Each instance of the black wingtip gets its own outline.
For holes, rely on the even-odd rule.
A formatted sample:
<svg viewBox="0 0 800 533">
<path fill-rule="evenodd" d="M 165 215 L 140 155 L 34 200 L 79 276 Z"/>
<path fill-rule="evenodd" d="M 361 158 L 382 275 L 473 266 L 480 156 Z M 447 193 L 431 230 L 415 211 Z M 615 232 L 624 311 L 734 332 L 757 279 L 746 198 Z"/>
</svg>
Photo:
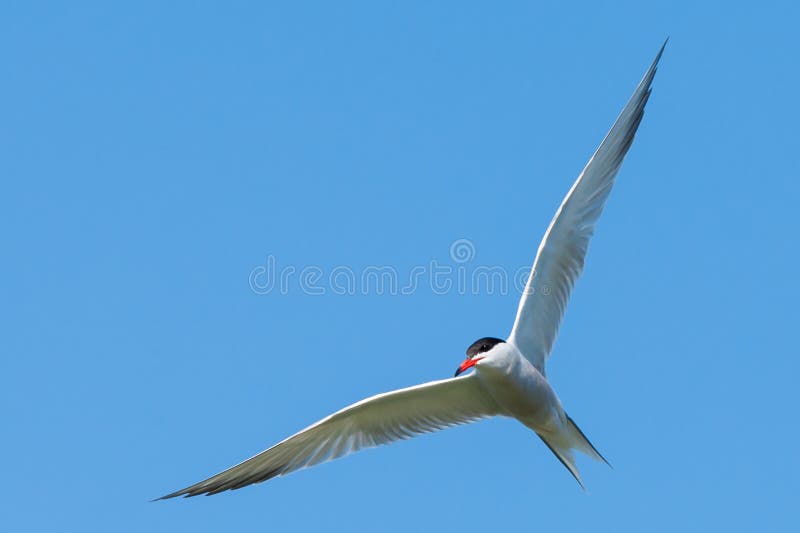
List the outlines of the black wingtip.
<svg viewBox="0 0 800 533">
<path fill-rule="evenodd" d="M 653 62 L 653 65 L 657 65 L 659 62 L 662 56 L 666 46 L 669 41 L 670 37 L 668 35 L 659 50 Z"/>
<path fill-rule="evenodd" d="M 173 492 L 163 496 L 150 500 L 150 502 L 155 502 L 172 499 L 183 496 L 184 498 L 193 496 L 193 494 L 184 489 L 179 491 Z"/>
</svg>

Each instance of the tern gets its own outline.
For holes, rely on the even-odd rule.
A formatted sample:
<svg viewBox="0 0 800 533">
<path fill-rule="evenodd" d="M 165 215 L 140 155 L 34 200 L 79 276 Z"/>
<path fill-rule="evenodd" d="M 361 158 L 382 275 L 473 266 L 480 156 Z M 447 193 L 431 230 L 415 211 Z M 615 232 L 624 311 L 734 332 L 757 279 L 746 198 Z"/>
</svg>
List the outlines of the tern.
<svg viewBox="0 0 800 533">
<path fill-rule="evenodd" d="M 510 335 L 504 340 L 494 337 L 482 337 L 467 348 L 465 360 L 459 365 L 453 378 L 434 381 L 369 397 L 334 413 L 247 460 L 207 479 L 159 498 L 166 499 L 181 496 L 211 495 L 261 482 L 361 450 L 493 416 L 513 417 L 535 432 L 578 482 L 584 488 L 572 451 L 579 451 L 596 460 L 608 463 L 568 415 L 546 377 L 545 362 L 550 354 L 573 287 L 583 268 L 590 240 L 621 165 L 641 121 L 659 61 L 666 45 L 666 40 L 614 124 L 565 197 L 546 231 L 537 251 Z"/>
</svg>

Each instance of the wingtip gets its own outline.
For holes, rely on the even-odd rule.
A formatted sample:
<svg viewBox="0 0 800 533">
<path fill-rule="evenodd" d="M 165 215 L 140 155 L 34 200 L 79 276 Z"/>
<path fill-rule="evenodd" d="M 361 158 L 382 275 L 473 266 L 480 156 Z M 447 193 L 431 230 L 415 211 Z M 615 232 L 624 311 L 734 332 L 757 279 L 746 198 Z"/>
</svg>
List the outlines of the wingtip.
<svg viewBox="0 0 800 533">
<path fill-rule="evenodd" d="M 669 40 L 668 36 L 661 46 L 657 54 L 642 78 L 638 87 L 631 99 L 635 99 L 645 93 L 649 96 L 649 88 L 653 81 L 654 80 L 658 65 Z"/>
<path fill-rule="evenodd" d="M 174 498 L 178 496 L 180 494 L 176 493 L 172 493 L 164 496 L 159 497 L 149 500 L 149 502 L 156 502 Z"/>
<path fill-rule="evenodd" d="M 657 54 L 653 62 L 654 66 L 658 64 L 662 56 L 666 46 L 668 43 L 670 38 L 671 37 L 667 36 L 664 41 Z"/>
<path fill-rule="evenodd" d="M 155 502 L 172 499 L 180 497 L 187 498 L 195 495 L 185 489 L 176 491 L 160 497 L 156 498 L 150 500 L 150 502 Z"/>
</svg>

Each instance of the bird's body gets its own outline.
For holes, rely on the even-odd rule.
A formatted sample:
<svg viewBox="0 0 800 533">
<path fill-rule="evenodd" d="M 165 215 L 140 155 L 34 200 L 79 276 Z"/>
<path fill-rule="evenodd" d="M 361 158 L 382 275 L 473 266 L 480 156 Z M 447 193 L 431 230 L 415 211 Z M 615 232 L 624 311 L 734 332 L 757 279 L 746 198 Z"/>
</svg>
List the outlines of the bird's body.
<svg viewBox="0 0 800 533">
<path fill-rule="evenodd" d="M 528 361 L 514 344 L 505 341 L 492 348 L 476 367 L 475 376 L 487 393 L 497 403 L 499 410 L 503 415 L 513 417 L 537 434 L 570 471 L 583 487 L 571 450 L 577 449 L 598 460 L 606 461 L 577 427 L 565 411 L 555 391 L 542 373 Z"/>
<path fill-rule="evenodd" d="M 583 487 L 572 451 L 577 450 L 596 460 L 606 461 L 567 414 L 545 375 L 545 362 L 550 353 L 573 286 L 582 270 L 589 242 L 622 161 L 632 142 L 648 99 L 657 64 L 663 51 L 663 46 L 612 128 L 569 191 L 548 228 L 540 245 L 510 334 L 506 340 L 490 337 L 481 338 L 468 348 L 466 360 L 459 366 L 455 377 L 376 395 L 344 408 L 249 459 L 212 477 L 161 498 L 217 493 L 250 485 L 365 448 L 380 445 L 488 417 L 501 416 L 514 418 L 535 432 Z M 474 372 L 461 375 L 473 367 Z"/>
<path fill-rule="evenodd" d="M 556 394 L 546 379 L 521 353 L 512 343 L 502 343 L 491 349 L 492 357 L 485 357 L 476 368 L 475 373 L 481 385 L 500 407 L 505 415 L 514 417 L 533 430 L 552 430 L 563 412 Z"/>
</svg>

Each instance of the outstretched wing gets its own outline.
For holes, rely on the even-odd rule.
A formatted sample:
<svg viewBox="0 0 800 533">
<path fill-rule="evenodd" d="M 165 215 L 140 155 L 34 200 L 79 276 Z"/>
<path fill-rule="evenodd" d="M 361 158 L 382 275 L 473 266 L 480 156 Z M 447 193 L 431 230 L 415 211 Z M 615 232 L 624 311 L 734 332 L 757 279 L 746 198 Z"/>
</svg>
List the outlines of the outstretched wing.
<svg viewBox="0 0 800 533">
<path fill-rule="evenodd" d="M 566 196 L 546 232 L 537 252 L 525 290 L 520 301 L 514 325 L 508 341 L 516 345 L 525 356 L 544 374 L 544 361 L 550 353 L 575 282 L 582 271 L 589 242 L 623 160 L 630 147 L 643 115 L 644 107 L 648 100 L 657 65 L 665 47 L 666 41 L 611 129 Z"/>
<path fill-rule="evenodd" d="M 372 447 L 492 416 L 502 413 L 497 404 L 483 389 L 474 374 L 431 382 L 374 396 L 356 403 L 331 415 L 245 461 L 205 480 L 158 499 L 205 494 L 210 495 L 260 482 L 346 455 L 364 448 Z"/>
</svg>

